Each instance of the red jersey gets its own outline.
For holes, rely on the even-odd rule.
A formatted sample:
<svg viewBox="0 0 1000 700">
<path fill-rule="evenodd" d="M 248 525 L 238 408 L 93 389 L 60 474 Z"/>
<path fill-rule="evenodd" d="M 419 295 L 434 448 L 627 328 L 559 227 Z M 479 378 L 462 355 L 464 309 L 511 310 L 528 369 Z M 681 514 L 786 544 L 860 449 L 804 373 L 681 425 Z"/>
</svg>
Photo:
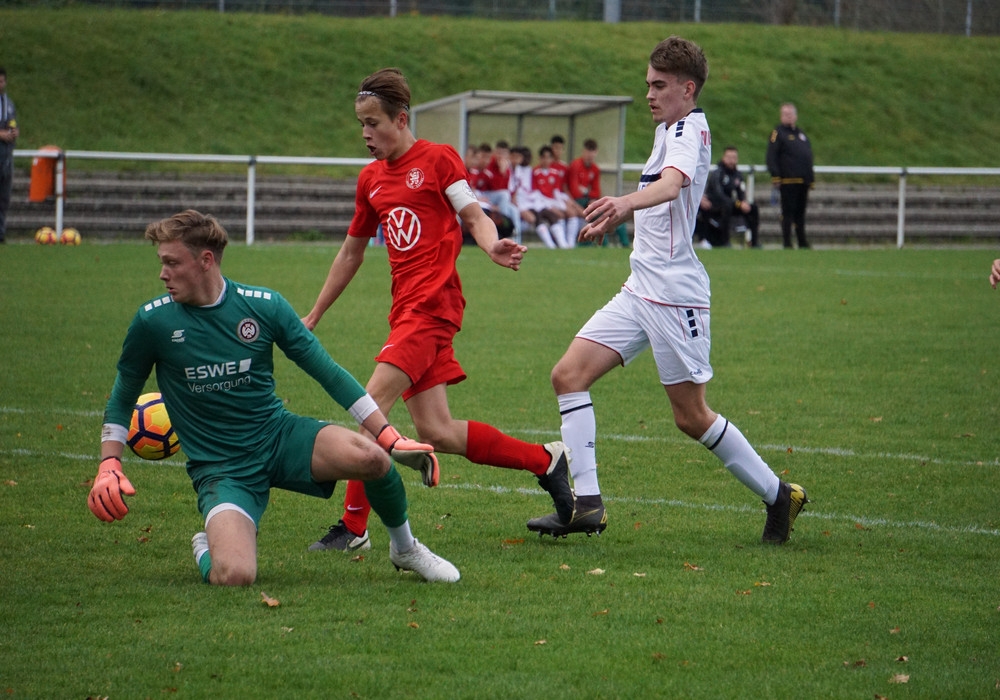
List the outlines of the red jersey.
<svg viewBox="0 0 1000 700">
<path fill-rule="evenodd" d="M 587 198 L 593 201 L 602 197 L 600 182 L 601 172 L 599 166 L 593 161 L 589 167 L 585 164 L 582 158 L 577 158 L 570 164 L 567 176 L 567 183 L 570 195 L 575 199 Z"/>
<path fill-rule="evenodd" d="M 368 238 L 376 235 L 378 225 L 382 225 L 390 264 L 392 304 L 389 315 L 390 328 L 407 313 L 419 312 L 450 323 L 460 329 L 465 303 L 455 263 L 462 247 L 462 234 L 455 211 L 445 191 L 452 184 L 466 179 L 467 172 L 463 161 L 451 146 L 433 143 L 420 139 L 403 156 L 394 161 L 377 160 L 364 167 L 358 178 L 355 203 L 355 213 L 348 231 L 349 236 Z"/>
<path fill-rule="evenodd" d="M 512 167 L 508 167 L 506 172 L 502 172 L 496 157 L 494 156 L 488 165 L 487 170 L 490 174 L 490 185 L 488 189 L 492 191 L 503 190 L 508 190 Z"/>
<path fill-rule="evenodd" d="M 493 175 L 487 167 L 482 169 L 467 169 L 468 176 L 467 178 L 470 185 L 473 189 L 479 192 L 484 192 L 493 189 L 491 184 L 493 179 Z"/>
<path fill-rule="evenodd" d="M 532 182 L 533 188 L 544 196 L 551 199 L 556 198 L 556 193 L 563 190 L 564 179 L 563 172 L 552 167 L 547 169 L 539 168 L 532 169 Z"/>
</svg>

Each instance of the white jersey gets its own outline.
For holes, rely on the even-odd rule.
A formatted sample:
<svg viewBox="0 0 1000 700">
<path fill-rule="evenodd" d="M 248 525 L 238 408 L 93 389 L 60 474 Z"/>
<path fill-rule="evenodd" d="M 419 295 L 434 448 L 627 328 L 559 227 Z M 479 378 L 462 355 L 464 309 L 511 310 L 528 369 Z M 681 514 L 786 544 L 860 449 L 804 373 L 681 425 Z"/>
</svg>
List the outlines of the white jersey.
<svg viewBox="0 0 1000 700">
<path fill-rule="evenodd" d="M 540 208 L 538 205 L 537 194 L 533 188 L 532 179 L 532 167 L 529 165 L 519 165 L 512 168 L 511 175 L 509 179 L 509 189 L 511 192 L 513 200 L 519 210 L 531 210 Z"/>
<path fill-rule="evenodd" d="M 711 135 L 705 115 L 701 109 L 696 109 L 669 127 L 661 123 L 656 128 L 653 149 L 642 171 L 639 190 L 658 180 L 667 168 L 677 169 L 685 178 L 679 196 L 674 200 L 634 212 L 635 234 L 634 247 L 630 257 L 631 274 L 624 285 L 625 289 L 648 301 L 675 306 L 709 308 L 710 290 L 708 275 L 695 252 L 692 239 L 697 215 L 711 165 Z"/>
</svg>

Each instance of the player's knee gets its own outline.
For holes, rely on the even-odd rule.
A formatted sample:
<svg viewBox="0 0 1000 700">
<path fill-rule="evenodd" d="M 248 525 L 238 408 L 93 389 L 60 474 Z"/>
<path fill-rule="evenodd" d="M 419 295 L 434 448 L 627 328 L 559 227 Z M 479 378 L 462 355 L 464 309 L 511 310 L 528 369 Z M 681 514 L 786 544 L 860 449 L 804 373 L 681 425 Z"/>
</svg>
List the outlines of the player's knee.
<svg viewBox="0 0 1000 700">
<path fill-rule="evenodd" d="M 588 388 L 583 381 L 574 365 L 563 358 L 554 366 L 551 372 L 550 377 L 551 384 L 557 396 L 573 392 L 584 391 Z"/>
<path fill-rule="evenodd" d="M 387 474 L 391 465 L 391 461 L 388 454 L 376 444 L 369 442 L 358 461 L 357 467 L 360 474 L 358 478 L 363 481 L 375 480 L 380 479 Z"/>
<path fill-rule="evenodd" d="M 242 563 L 228 564 L 224 562 L 213 562 L 210 578 L 210 582 L 214 585 L 227 586 L 248 586 L 254 584 L 256 577 L 256 566 L 253 564 Z"/>
<path fill-rule="evenodd" d="M 417 437 L 419 441 L 431 445 L 435 452 L 451 454 L 459 454 L 462 450 L 461 442 L 456 433 L 457 421 L 451 421 L 450 423 L 442 425 L 435 425 L 418 429 Z"/>
</svg>

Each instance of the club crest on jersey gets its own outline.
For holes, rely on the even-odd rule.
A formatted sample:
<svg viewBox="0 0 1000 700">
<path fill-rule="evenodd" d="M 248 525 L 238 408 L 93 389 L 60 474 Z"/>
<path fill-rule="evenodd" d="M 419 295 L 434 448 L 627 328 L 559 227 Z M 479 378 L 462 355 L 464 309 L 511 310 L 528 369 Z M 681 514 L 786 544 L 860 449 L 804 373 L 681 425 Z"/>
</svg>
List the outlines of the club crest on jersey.
<svg viewBox="0 0 1000 700">
<path fill-rule="evenodd" d="M 396 207 L 389 212 L 386 218 L 385 237 L 387 242 L 399 251 L 405 251 L 415 246 L 419 240 L 421 232 L 421 225 L 418 216 L 411 209 L 404 207 Z"/>
<path fill-rule="evenodd" d="M 258 339 L 260 330 L 258 323 L 253 319 L 247 318 L 239 322 L 237 330 L 239 338 L 243 341 L 249 343 Z"/>
<path fill-rule="evenodd" d="M 413 190 L 417 189 L 423 184 L 425 177 L 421 169 L 417 168 L 412 168 L 407 174 L 405 180 L 407 187 Z"/>
</svg>

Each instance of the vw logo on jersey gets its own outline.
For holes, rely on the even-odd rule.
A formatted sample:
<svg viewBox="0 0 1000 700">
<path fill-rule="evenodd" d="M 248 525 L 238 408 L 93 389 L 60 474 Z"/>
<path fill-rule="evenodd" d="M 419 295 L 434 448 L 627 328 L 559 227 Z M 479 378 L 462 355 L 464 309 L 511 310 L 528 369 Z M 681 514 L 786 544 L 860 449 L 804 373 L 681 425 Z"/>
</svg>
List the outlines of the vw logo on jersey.
<svg viewBox="0 0 1000 700">
<path fill-rule="evenodd" d="M 425 177 L 423 172 L 418 168 L 412 168 L 407 174 L 405 180 L 407 187 L 413 190 L 417 189 L 423 184 Z"/>
<path fill-rule="evenodd" d="M 421 225 L 418 216 L 411 209 L 404 207 L 397 207 L 390 211 L 386 218 L 385 236 L 387 242 L 399 251 L 406 251 L 415 246 L 419 240 L 421 231 Z"/>
<path fill-rule="evenodd" d="M 247 318 L 240 321 L 237 329 L 239 338 L 243 341 L 249 343 L 255 341 L 259 336 L 260 329 L 258 323 L 253 319 Z"/>
</svg>

